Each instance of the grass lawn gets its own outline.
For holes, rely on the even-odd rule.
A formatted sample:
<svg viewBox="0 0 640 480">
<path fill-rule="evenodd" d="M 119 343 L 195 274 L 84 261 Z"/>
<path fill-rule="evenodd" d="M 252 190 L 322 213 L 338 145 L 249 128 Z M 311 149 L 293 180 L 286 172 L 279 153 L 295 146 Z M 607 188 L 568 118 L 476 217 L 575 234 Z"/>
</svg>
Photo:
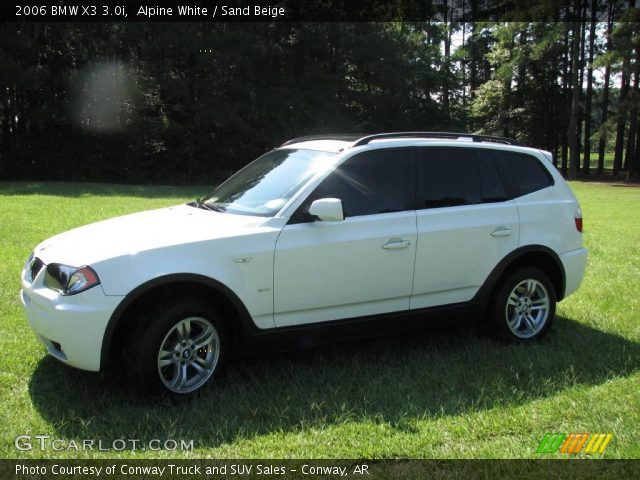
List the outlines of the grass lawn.
<svg viewBox="0 0 640 480">
<path fill-rule="evenodd" d="M 207 188 L 142 187 L 96 184 L 0 183 L 0 314 L 3 332 L 0 338 L 0 457 L 167 457 L 178 456 L 237 458 L 378 458 L 401 457 L 438 458 L 534 458 L 539 440 L 548 432 L 574 432 L 615 433 L 604 458 L 640 458 L 640 188 L 600 184 L 576 183 L 572 185 L 582 204 L 590 263 L 580 292 L 559 304 L 557 321 L 545 341 L 533 346 L 506 345 L 466 332 L 428 333 L 337 345 L 309 351 L 247 357 L 234 362 L 216 385 L 190 401 L 152 401 L 142 398 L 120 383 L 118 375 L 97 375 L 69 368 L 48 357 L 26 324 L 18 297 L 20 270 L 31 249 L 44 238 L 79 225 L 120 214 L 178 203 L 206 193 Z M 171 438 L 195 441 L 192 452 L 58 452 L 51 449 L 18 452 L 13 445 L 16 434 L 46 435 L 67 440 L 135 438 L 140 439 Z"/>
</svg>

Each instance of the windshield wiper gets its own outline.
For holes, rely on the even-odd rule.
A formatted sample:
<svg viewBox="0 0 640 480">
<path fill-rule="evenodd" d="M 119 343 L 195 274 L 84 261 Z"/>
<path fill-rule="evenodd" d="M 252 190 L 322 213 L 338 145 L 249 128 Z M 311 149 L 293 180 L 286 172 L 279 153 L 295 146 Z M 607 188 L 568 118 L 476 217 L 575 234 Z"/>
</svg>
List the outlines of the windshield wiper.
<svg viewBox="0 0 640 480">
<path fill-rule="evenodd" d="M 194 206 L 194 207 L 203 209 L 218 212 L 224 212 L 225 210 L 224 208 L 203 202 L 203 198 L 197 198 L 188 205 Z"/>
</svg>

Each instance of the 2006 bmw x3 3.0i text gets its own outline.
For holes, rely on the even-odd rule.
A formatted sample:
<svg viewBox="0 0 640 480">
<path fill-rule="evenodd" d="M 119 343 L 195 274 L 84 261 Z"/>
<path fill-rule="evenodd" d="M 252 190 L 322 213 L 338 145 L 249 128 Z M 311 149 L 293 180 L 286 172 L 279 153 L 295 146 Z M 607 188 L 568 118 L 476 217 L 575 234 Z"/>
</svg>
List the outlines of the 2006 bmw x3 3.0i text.
<svg viewBox="0 0 640 480">
<path fill-rule="evenodd" d="M 503 338 L 521 342 L 536 341 L 550 329 L 557 302 L 574 292 L 582 281 L 587 259 L 582 237 L 582 214 L 575 196 L 550 161 L 551 154 L 503 138 L 451 133 L 407 132 L 364 136 L 332 135 L 294 139 L 258 158 L 220 185 L 207 197 L 187 204 L 137 213 L 88 225 L 52 237 L 36 247 L 22 273 L 22 299 L 30 325 L 52 356 L 71 366 L 96 372 L 115 362 L 126 367 L 136 384 L 149 391 L 188 394 L 199 390 L 214 378 L 229 353 L 257 338 L 314 338 L 322 332 L 363 334 L 373 325 L 395 325 L 406 322 L 427 324 L 438 315 L 463 314 L 482 323 Z"/>
</svg>

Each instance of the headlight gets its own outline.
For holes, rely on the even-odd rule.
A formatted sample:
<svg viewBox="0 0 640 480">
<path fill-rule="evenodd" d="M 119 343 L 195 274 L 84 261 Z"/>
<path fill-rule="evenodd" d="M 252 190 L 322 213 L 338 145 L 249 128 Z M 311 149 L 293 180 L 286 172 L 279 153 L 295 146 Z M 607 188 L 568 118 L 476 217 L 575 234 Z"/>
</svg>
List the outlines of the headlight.
<svg viewBox="0 0 640 480">
<path fill-rule="evenodd" d="M 31 265 L 32 260 L 33 262 L 34 257 L 34 253 L 33 250 L 30 254 L 23 267 L 22 274 L 23 277 L 27 277 L 27 273 L 29 272 Z M 30 282 L 31 280 L 32 279 L 28 278 Z"/>
<path fill-rule="evenodd" d="M 22 269 L 26 270 L 30 265 L 32 260 L 33 260 L 35 252 L 32 251 L 29 256 L 25 263 L 24 268 Z"/>
<path fill-rule="evenodd" d="M 86 290 L 100 283 L 97 275 L 90 267 L 86 266 L 78 268 L 65 265 L 52 263 L 48 265 L 44 281 L 44 285 L 52 289 L 59 291 L 64 295 L 73 295 Z"/>
</svg>

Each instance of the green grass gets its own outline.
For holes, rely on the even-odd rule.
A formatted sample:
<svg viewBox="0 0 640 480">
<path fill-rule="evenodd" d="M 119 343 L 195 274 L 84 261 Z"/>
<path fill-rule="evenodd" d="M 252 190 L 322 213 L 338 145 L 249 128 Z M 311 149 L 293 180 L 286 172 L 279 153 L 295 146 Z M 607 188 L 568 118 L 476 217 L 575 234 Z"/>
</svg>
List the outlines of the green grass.
<svg viewBox="0 0 640 480">
<path fill-rule="evenodd" d="M 638 290 L 640 276 L 640 188 L 574 182 L 573 187 L 582 204 L 590 261 L 582 289 L 559 305 L 557 323 L 544 341 L 532 346 L 505 345 L 467 332 L 436 332 L 336 345 L 305 352 L 257 355 L 236 360 L 213 388 L 186 402 L 153 401 L 140 397 L 120 382 L 120 374 L 98 375 L 67 368 L 47 356 L 26 325 L 18 298 L 20 269 L 33 246 L 43 239 L 71 227 L 120 214 L 178 203 L 205 193 L 207 189 L 80 184 L 0 183 L 0 310 L 3 331 L 0 340 L 0 457 L 168 457 L 279 458 L 360 457 L 479 458 L 534 457 L 539 440 L 548 432 L 613 432 L 615 436 L 604 457 L 609 458 L 640 458 L 640 310 Z M 12 444 L 17 434 L 42 434 L 65 440 L 135 438 L 174 438 L 194 441 L 194 452 L 96 452 L 16 451 Z"/>
<path fill-rule="evenodd" d="M 605 172 L 611 171 L 613 167 L 614 157 L 614 152 L 605 152 L 604 158 L 604 162 L 603 167 Z M 599 155 L 597 151 L 595 152 L 591 152 L 590 157 L 590 170 L 592 174 L 596 173 L 598 162 Z M 584 161 L 584 152 L 582 152 L 580 156 L 580 161 L 581 169 Z M 558 152 L 558 166 L 562 165 L 561 164 L 561 159 L 560 152 Z M 570 155 L 570 149 L 567 153 L 567 159 Z"/>
</svg>

